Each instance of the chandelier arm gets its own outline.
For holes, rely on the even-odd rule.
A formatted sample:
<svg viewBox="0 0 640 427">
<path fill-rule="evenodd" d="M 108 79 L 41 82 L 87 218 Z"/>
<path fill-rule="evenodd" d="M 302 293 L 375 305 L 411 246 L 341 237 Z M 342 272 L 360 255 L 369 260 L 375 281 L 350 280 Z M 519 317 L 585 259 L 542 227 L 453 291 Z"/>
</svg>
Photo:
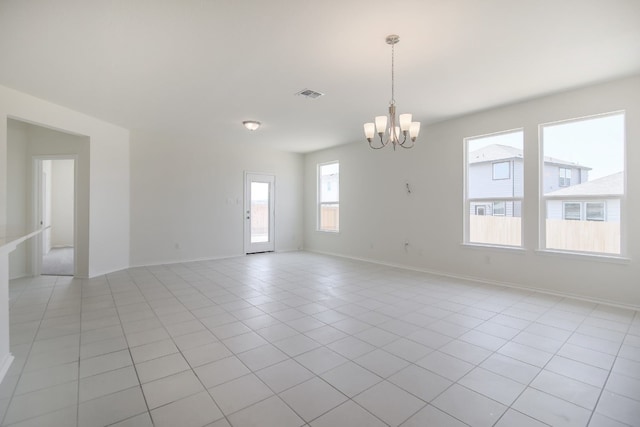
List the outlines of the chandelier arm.
<svg viewBox="0 0 640 427">
<path fill-rule="evenodd" d="M 407 141 L 407 140 L 405 135 L 405 138 L 402 143 L 399 144 L 402 148 L 409 149 L 414 147 L 415 143 L 416 142 L 410 139 L 409 141 Z M 411 143 L 411 145 L 406 145 L 406 142 L 412 142 Z"/>
<path fill-rule="evenodd" d="M 369 141 L 369 144 L 370 148 L 378 150 L 386 147 L 387 143 L 382 142 L 382 138 L 381 141 L 381 145 L 377 147 L 373 145 L 371 141 Z"/>
</svg>

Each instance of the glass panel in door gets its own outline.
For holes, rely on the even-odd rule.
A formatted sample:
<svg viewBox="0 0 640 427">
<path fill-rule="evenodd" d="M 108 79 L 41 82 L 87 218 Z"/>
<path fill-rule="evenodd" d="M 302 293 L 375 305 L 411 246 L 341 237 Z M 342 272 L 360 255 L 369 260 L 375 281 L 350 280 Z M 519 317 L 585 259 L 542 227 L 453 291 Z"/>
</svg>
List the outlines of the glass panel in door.
<svg viewBox="0 0 640 427">
<path fill-rule="evenodd" d="M 269 189 L 270 185 L 266 182 L 255 182 L 251 182 L 251 205 L 250 209 L 251 233 L 251 243 L 263 243 L 269 241 Z"/>
</svg>

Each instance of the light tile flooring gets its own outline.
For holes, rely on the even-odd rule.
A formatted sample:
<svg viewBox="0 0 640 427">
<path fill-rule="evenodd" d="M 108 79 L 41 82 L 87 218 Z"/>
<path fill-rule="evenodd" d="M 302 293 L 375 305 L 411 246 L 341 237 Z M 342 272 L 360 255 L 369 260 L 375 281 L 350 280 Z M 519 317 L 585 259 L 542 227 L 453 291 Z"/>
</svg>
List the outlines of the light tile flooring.
<svg viewBox="0 0 640 427">
<path fill-rule="evenodd" d="M 0 388 L 0 412 L 3 426 L 249 426 L 482 426 L 640 426 L 640 316 L 637 312 L 522 290 L 471 283 L 372 264 L 306 253 L 287 253 L 132 269 L 89 280 L 49 277 L 13 281 L 10 286 L 11 345 L 16 359 Z"/>
</svg>

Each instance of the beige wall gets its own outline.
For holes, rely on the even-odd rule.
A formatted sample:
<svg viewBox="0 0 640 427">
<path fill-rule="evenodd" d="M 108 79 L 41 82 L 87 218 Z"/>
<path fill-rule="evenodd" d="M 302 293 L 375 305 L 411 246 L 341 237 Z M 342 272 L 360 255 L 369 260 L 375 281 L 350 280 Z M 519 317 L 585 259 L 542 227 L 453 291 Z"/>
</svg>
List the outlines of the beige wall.
<svg viewBox="0 0 640 427">
<path fill-rule="evenodd" d="M 8 123 L 10 132 L 7 140 L 9 156 L 8 160 L 14 169 L 21 168 L 20 174 L 13 174 L 8 181 L 8 197 L 7 210 L 11 228 L 18 231 L 31 229 L 34 223 L 33 214 L 33 159 L 37 157 L 76 156 L 78 164 L 78 215 L 77 219 L 78 235 L 78 244 L 76 254 L 77 276 L 82 277 L 89 277 L 90 229 L 89 225 L 90 217 L 90 178 L 89 163 L 90 144 L 88 137 L 73 135 L 10 119 Z M 13 279 L 32 272 L 29 265 L 32 241 L 23 242 L 10 256 L 10 274 Z M 56 231 L 51 230 L 52 245 L 56 246 Z M 52 185 L 56 174 L 52 173 Z M 23 150 L 24 156 L 18 156 Z M 53 220 L 54 225 L 58 222 Z"/>
<path fill-rule="evenodd" d="M 37 125 L 37 129 L 43 128 L 60 131 L 61 133 L 87 137 L 89 141 L 86 183 L 88 190 L 86 217 L 88 230 L 88 247 L 84 254 L 88 259 L 86 275 L 91 277 L 127 267 L 129 262 L 129 131 L 86 115 L 19 92 L 12 89 L 0 86 L 0 170 L 6 170 L 7 162 L 7 119 L 14 119 Z M 7 226 L 7 174 L 0 174 L 0 234 L 6 234 Z"/>
<path fill-rule="evenodd" d="M 74 188 L 75 184 L 74 179 L 74 159 L 57 159 L 52 162 L 52 220 L 51 241 L 52 247 L 72 247 L 74 244 Z"/>
<path fill-rule="evenodd" d="M 275 251 L 292 251 L 302 247 L 302 218 L 303 160 L 302 155 L 266 149 L 253 145 L 244 145 L 229 141 L 223 144 L 184 135 L 180 137 L 133 132 L 131 146 L 131 265 L 153 264 L 244 255 L 244 172 L 275 174 Z"/>
<path fill-rule="evenodd" d="M 414 150 L 370 150 L 365 140 L 341 147 L 308 154 L 305 159 L 305 249 L 336 254 L 464 277 L 531 288 L 620 304 L 640 307 L 640 224 L 632 218 L 640 210 L 640 75 L 541 98 L 424 127 Z M 538 242 L 538 128 L 539 124 L 615 111 L 626 110 L 627 137 L 627 216 L 622 223 L 627 260 L 609 261 L 583 256 L 551 254 L 539 251 Z M 525 200 L 523 216 L 523 250 L 477 248 L 463 245 L 463 138 L 517 128 L 524 128 L 525 178 Z M 340 161 L 340 234 L 316 232 L 316 164 L 334 160 Z M 411 184 L 412 194 L 407 194 L 405 187 L 407 181 Z"/>
<path fill-rule="evenodd" d="M 7 226 L 11 234 L 27 229 L 29 198 L 29 191 L 27 166 L 28 162 L 28 145 L 27 124 L 10 119 L 7 124 L 7 172 Z M 11 278 L 24 277 L 28 272 L 28 259 L 27 242 L 19 245 L 17 249 L 9 255 L 9 270 Z"/>
</svg>

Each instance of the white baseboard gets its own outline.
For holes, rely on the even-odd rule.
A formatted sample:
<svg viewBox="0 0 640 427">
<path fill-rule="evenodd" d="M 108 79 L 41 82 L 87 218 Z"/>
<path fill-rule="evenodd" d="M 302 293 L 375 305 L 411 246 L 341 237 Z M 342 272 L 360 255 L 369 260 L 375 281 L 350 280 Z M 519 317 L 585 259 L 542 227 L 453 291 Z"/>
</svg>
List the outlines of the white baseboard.
<svg viewBox="0 0 640 427">
<path fill-rule="evenodd" d="M 425 269 L 399 264 L 389 263 L 373 259 L 357 257 L 321 251 L 309 250 L 305 250 L 308 252 L 365 262 L 397 268 L 425 273 L 450 278 L 469 281 L 475 283 L 492 285 L 530 291 L 561 297 L 570 298 L 587 302 L 606 305 L 620 308 L 633 310 L 637 311 L 640 310 L 640 306 L 629 304 L 625 304 L 604 299 L 592 298 L 574 294 L 527 286 L 516 283 L 504 282 L 492 280 L 469 276 L 459 275 L 447 272 Z"/>
<path fill-rule="evenodd" d="M 0 382 L 2 382 L 12 363 L 14 359 L 14 357 L 11 353 L 7 353 L 1 363 L 0 364 Z"/>
</svg>

